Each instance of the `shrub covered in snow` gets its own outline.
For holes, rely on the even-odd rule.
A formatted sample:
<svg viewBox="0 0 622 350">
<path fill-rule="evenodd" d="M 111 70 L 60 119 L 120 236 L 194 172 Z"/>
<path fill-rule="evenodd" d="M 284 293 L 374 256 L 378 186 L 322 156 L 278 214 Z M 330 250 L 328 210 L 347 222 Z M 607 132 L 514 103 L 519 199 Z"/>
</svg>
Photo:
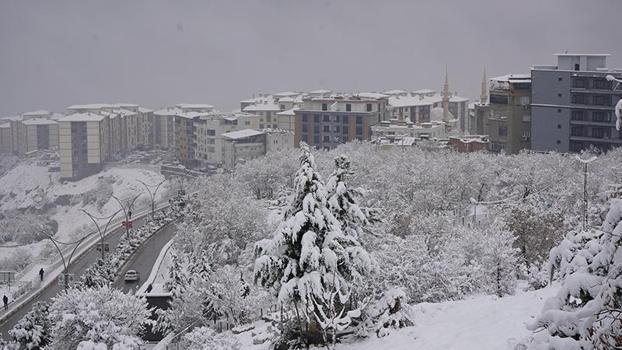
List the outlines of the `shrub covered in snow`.
<svg viewBox="0 0 622 350">
<path fill-rule="evenodd" d="M 184 335 L 181 345 L 183 349 L 194 350 L 238 350 L 242 348 L 238 340 L 229 333 L 223 333 L 219 334 L 207 327 L 197 327 L 190 332 Z"/>
<path fill-rule="evenodd" d="M 563 282 L 557 296 L 548 300 L 536 322 L 529 327 L 533 330 L 546 330 L 536 335 L 530 349 L 610 349 L 622 347 L 622 251 L 622 199 L 612 199 L 609 211 L 601 229 L 591 229 L 586 232 L 573 232 L 555 249 L 551 253 L 551 259 L 554 266 L 558 268 Z"/>
<path fill-rule="evenodd" d="M 21 349 L 38 349 L 43 348 L 49 344 L 52 335 L 51 332 L 52 325 L 48 319 L 49 313 L 49 305 L 45 303 L 36 303 L 31 311 L 22 318 L 9 332 L 9 334 L 20 350 Z"/>
</svg>

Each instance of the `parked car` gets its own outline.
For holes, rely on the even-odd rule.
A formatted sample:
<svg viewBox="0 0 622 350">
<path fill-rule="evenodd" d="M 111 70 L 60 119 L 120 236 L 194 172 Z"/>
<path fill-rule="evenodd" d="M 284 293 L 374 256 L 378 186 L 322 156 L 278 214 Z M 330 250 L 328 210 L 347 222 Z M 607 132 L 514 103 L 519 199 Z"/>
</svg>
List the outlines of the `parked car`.
<svg viewBox="0 0 622 350">
<path fill-rule="evenodd" d="M 125 274 L 124 276 L 124 280 L 127 282 L 132 281 L 138 281 L 140 277 L 139 278 L 139 273 L 135 270 L 128 270 Z"/>
</svg>

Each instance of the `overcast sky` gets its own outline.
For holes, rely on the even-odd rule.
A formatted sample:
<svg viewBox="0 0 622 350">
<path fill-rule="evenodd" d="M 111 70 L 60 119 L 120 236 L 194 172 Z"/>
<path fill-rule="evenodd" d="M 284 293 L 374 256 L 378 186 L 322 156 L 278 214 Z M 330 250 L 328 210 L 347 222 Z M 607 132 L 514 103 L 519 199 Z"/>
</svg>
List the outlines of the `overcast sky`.
<svg viewBox="0 0 622 350">
<path fill-rule="evenodd" d="M 555 64 L 553 52 L 610 53 L 609 67 L 622 67 L 622 0 L 532 0 L 512 1 L 490 0 L 311 1 L 293 0 L 236 1 L 56 1 L 0 0 L 0 115 L 10 115 L 38 109 L 47 109 L 62 112 L 70 103 L 133 102 L 153 108 L 184 102 L 213 104 L 222 110 L 236 109 L 239 100 L 250 97 L 253 93 L 328 88 L 337 91 L 379 91 L 395 88 L 412 90 L 423 88 L 441 89 L 446 64 L 449 72 L 450 89 L 468 97 L 478 97 L 483 67 L 487 67 L 489 77 L 509 73 L 527 73 L 531 64 Z"/>
</svg>

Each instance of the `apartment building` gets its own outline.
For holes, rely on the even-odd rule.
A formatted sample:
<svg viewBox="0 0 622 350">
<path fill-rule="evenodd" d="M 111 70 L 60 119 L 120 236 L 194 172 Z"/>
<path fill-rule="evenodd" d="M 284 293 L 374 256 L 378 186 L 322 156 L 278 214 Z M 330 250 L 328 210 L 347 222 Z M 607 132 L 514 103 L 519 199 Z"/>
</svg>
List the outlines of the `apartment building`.
<svg viewBox="0 0 622 350">
<path fill-rule="evenodd" d="M 58 123 L 53 120 L 41 118 L 24 119 L 21 123 L 22 127 L 20 127 L 23 138 L 24 149 L 26 153 L 39 150 L 54 149 L 58 147 L 59 139 L 59 130 Z"/>
<path fill-rule="evenodd" d="M 223 164 L 224 168 L 230 170 L 234 169 L 236 165 L 242 162 L 255 159 L 265 155 L 266 151 L 266 134 L 261 131 L 250 129 L 241 129 L 243 130 L 234 131 L 222 134 Z"/>
<path fill-rule="evenodd" d="M 11 126 L 10 122 L 5 122 L 4 120 L 0 120 L 0 154 L 13 154 L 13 143 L 11 130 Z"/>
<path fill-rule="evenodd" d="M 294 111 L 295 115 L 295 145 L 303 142 L 320 149 L 332 149 L 343 143 L 356 140 L 371 140 L 371 127 L 386 119 L 388 115 L 387 110 L 388 96 L 383 94 L 369 93 L 330 95 L 328 91 L 319 90 L 310 92 L 308 96 L 303 98 L 303 102 L 299 109 Z"/>
<path fill-rule="evenodd" d="M 489 150 L 493 152 L 503 152 L 507 154 L 517 154 L 521 149 L 530 149 L 531 119 L 531 74 L 510 74 L 490 79 L 489 92 L 489 103 L 486 107 L 475 109 L 479 111 L 487 111 L 487 117 L 485 121 L 485 130 L 489 137 Z"/>
<path fill-rule="evenodd" d="M 605 150 L 622 145 L 622 135 L 615 127 L 614 105 L 622 98 L 622 89 L 613 90 L 614 85 L 605 78 L 609 74 L 619 79 L 622 78 L 622 70 L 607 68 L 607 54 L 556 54 L 558 65 L 537 65 L 532 67 L 531 74 L 532 87 L 531 116 L 531 148 L 538 151 L 578 152 L 587 148 L 594 147 Z"/>
<path fill-rule="evenodd" d="M 414 140 L 428 139 L 429 140 L 436 139 L 438 140 L 447 138 L 446 124 L 439 121 L 425 122 L 418 124 L 409 121 L 401 120 L 392 120 L 388 121 L 383 121 L 378 124 L 371 127 L 372 135 L 372 140 L 380 139 L 384 139 L 388 140 L 392 143 L 407 138 L 411 138 Z"/>
<path fill-rule="evenodd" d="M 175 156 L 180 163 L 187 167 L 193 167 L 197 165 L 196 152 L 197 141 L 196 134 L 195 123 L 198 123 L 201 116 L 209 115 L 209 112 L 181 112 L 176 115 L 174 120 L 175 124 Z"/>
<path fill-rule="evenodd" d="M 153 138 L 155 147 L 175 149 L 175 115 L 182 111 L 175 107 L 169 107 L 153 112 L 153 119 L 152 123 L 153 127 Z"/>
<path fill-rule="evenodd" d="M 61 174 L 61 178 L 65 179 L 76 180 L 97 172 L 101 170 L 104 163 L 110 159 L 109 146 L 109 117 L 100 114 L 86 112 L 88 113 L 75 113 L 66 116 L 58 120 L 59 128 L 59 146 Z"/>
</svg>

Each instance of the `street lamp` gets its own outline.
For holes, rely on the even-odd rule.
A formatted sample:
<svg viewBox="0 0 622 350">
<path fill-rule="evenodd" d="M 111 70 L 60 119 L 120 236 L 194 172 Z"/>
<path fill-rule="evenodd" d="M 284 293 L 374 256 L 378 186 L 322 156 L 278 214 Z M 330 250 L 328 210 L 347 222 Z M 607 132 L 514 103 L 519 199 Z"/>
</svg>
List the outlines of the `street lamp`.
<svg viewBox="0 0 622 350">
<path fill-rule="evenodd" d="M 159 188 L 166 180 L 166 178 L 156 185 L 148 185 L 144 182 L 140 180 L 136 180 L 144 186 L 150 196 L 151 202 L 151 216 L 152 220 L 154 219 L 155 205 L 155 197 Z M 150 187 L 155 187 L 155 191 L 151 192 Z"/>
<path fill-rule="evenodd" d="M 137 199 L 142 193 L 139 193 L 129 201 L 128 202 L 127 206 L 124 206 L 123 202 L 117 197 L 113 195 L 112 194 L 112 198 L 116 200 L 120 206 L 123 211 L 125 219 L 126 236 L 129 240 L 129 232 L 131 216 L 131 207 L 132 209 L 134 203 Z"/>
<path fill-rule="evenodd" d="M 112 220 L 118 213 L 122 211 L 121 208 L 110 216 L 101 218 L 100 217 L 96 217 L 85 210 L 81 209 L 93 222 L 95 225 L 100 236 L 101 241 L 101 245 L 100 246 L 101 250 L 102 260 L 105 259 L 105 254 L 104 237 L 107 231 L 108 227 Z M 108 220 L 104 228 L 104 231 L 102 232 L 97 220 Z"/>
<path fill-rule="evenodd" d="M 58 241 L 46 232 L 42 232 L 53 244 L 57 250 L 62 260 L 64 269 L 63 274 L 64 279 L 63 284 L 66 293 L 68 291 L 69 283 L 69 277 L 68 268 L 72 260 L 74 254 L 77 249 L 84 240 L 90 236 L 90 234 L 83 237 L 77 241 L 70 243 L 66 243 Z M 76 244 L 72 250 L 68 260 L 65 260 L 63 253 L 58 244 L 63 244 L 67 245 Z"/>
<path fill-rule="evenodd" d="M 588 168 L 588 164 L 592 162 L 598 158 L 594 156 L 588 159 L 583 159 L 576 155 L 575 157 L 578 161 L 582 163 L 584 167 L 584 183 L 583 188 L 584 186 L 583 193 L 584 197 L 583 202 L 583 209 L 584 215 L 583 230 L 586 230 L 588 225 L 588 203 L 587 184 Z"/>
</svg>

